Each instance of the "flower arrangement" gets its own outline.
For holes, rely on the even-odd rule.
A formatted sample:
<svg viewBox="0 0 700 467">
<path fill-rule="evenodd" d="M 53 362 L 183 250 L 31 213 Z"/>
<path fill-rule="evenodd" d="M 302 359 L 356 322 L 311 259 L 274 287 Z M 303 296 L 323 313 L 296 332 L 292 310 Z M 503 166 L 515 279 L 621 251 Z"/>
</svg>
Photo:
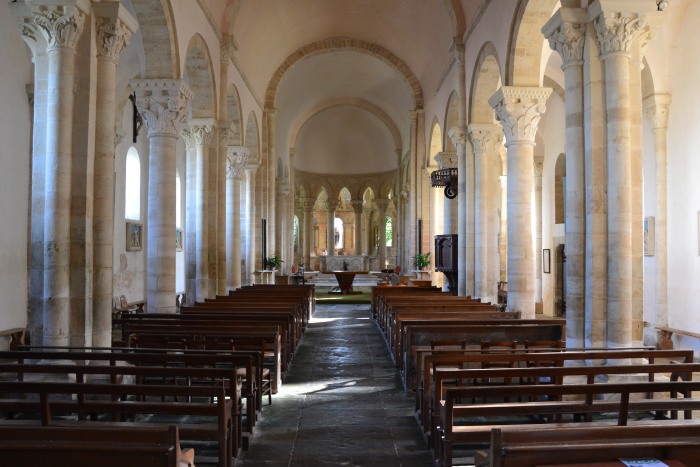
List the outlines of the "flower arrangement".
<svg viewBox="0 0 700 467">
<path fill-rule="evenodd" d="M 430 266 L 430 252 L 425 252 L 427 253 L 420 253 L 412 257 L 413 261 L 414 259 L 414 264 L 417 269 L 422 269 L 426 267 Z"/>
<path fill-rule="evenodd" d="M 275 269 L 280 267 L 282 262 L 283 262 L 280 256 L 273 254 L 273 255 L 266 258 L 265 266 L 269 268 Z"/>
</svg>

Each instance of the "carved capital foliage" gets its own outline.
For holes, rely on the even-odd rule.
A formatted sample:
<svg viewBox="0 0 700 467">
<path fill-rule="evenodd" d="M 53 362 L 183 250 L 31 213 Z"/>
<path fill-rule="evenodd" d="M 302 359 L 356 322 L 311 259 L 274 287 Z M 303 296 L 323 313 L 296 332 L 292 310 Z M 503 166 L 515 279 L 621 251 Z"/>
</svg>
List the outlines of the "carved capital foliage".
<svg viewBox="0 0 700 467">
<path fill-rule="evenodd" d="M 222 64 L 227 64 L 233 60 L 233 55 L 237 50 L 237 46 L 233 37 L 229 35 L 224 35 L 221 42 L 221 52 L 220 60 Z"/>
<path fill-rule="evenodd" d="M 227 148 L 232 146 L 236 146 L 237 140 L 237 134 L 230 126 L 223 128 L 219 128 L 218 139 L 218 146 L 221 148 Z"/>
<path fill-rule="evenodd" d="M 583 65 L 583 50 L 585 38 L 585 24 L 563 23 L 548 37 L 549 44 L 551 48 L 559 53 L 563 62 L 561 68 L 564 69 L 572 65 Z"/>
<path fill-rule="evenodd" d="M 187 104 L 192 98 L 192 92 L 185 82 L 181 80 L 165 79 L 140 79 L 131 81 L 131 87 L 135 91 L 137 108 L 147 125 L 149 138 L 156 136 L 170 136 L 176 138 L 180 135 L 180 125 L 187 115 Z"/>
<path fill-rule="evenodd" d="M 671 100 L 670 94 L 657 94 L 645 98 L 643 102 L 643 108 L 644 116 L 650 120 L 653 123 L 654 129 L 664 129 L 668 127 L 668 118 Z"/>
<path fill-rule="evenodd" d="M 536 178 L 541 178 L 543 173 L 543 159 L 541 158 L 536 158 L 534 162 L 534 174 Z"/>
<path fill-rule="evenodd" d="M 329 213 L 334 212 L 336 210 L 340 203 L 338 200 L 327 200 L 325 203 L 326 208 Z"/>
<path fill-rule="evenodd" d="M 390 200 L 382 198 L 378 198 L 373 200 L 374 204 L 381 214 L 385 215 L 389 204 Z"/>
<path fill-rule="evenodd" d="M 360 199 L 361 200 L 351 200 L 351 204 L 353 211 L 357 214 L 361 214 L 363 210 L 364 206 L 364 202 Z"/>
<path fill-rule="evenodd" d="M 438 169 L 443 170 L 441 169 L 457 168 L 458 164 L 457 157 L 456 153 L 450 152 L 438 152 L 433 158 L 437 163 Z"/>
<path fill-rule="evenodd" d="M 248 161 L 249 155 L 250 154 L 248 149 L 242 146 L 229 146 L 227 149 L 227 178 L 232 179 L 238 177 L 244 168 Z"/>
<path fill-rule="evenodd" d="M 187 148 L 193 148 L 199 146 L 209 146 L 212 140 L 214 131 L 214 125 L 203 125 L 191 124 L 187 127 L 182 129 L 181 135 L 185 142 Z"/>
<path fill-rule="evenodd" d="M 448 135 L 450 138 L 453 144 L 459 153 L 464 153 L 466 149 L 466 142 L 467 132 L 466 128 L 462 127 L 453 127 L 448 131 Z"/>
<path fill-rule="evenodd" d="M 96 42 L 98 57 L 104 58 L 118 64 L 119 59 L 123 51 L 129 43 L 131 36 L 131 32 L 119 18 L 98 17 L 96 22 L 97 34 Z"/>
<path fill-rule="evenodd" d="M 503 144 L 503 131 L 500 126 L 491 124 L 470 124 L 468 127 L 469 134 L 471 139 L 475 155 L 478 157 L 487 157 L 490 155 L 498 155 Z"/>
<path fill-rule="evenodd" d="M 552 92 L 552 88 L 518 87 L 501 87 L 489 100 L 490 105 L 494 108 L 497 117 L 503 127 L 507 146 L 514 143 L 525 143 L 534 144 L 535 136 L 540 118 L 546 109 L 546 100 Z"/>
<path fill-rule="evenodd" d="M 315 203 L 315 198 L 307 197 L 303 197 L 305 198 L 300 198 L 299 197 L 298 202 L 300 206 L 304 212 L 309 213 L 313 210 Z"/>
<path fill-rule="evenodd" d="M 602 59 L 611 54 L 630 54 L 633 41 L 642 28 L 645 26 L 645 21 L 636 14 L 620 13 L 612 13 L 604 12 L 596 18 L 593 22 L 600 46 Z"/>
<path fill-rule="evenodd" d="M 76 7 L 71 5 L 66 6 L 54 5 L 49 6 L 38 6 L 33 9 L 34 16 L 33 21 L 37 28 L 44 36 L 48 44 L 49 48 L 61 48 L 74 50 L 82 33 L 86 16 L 81 10 Z"/>
</svg>

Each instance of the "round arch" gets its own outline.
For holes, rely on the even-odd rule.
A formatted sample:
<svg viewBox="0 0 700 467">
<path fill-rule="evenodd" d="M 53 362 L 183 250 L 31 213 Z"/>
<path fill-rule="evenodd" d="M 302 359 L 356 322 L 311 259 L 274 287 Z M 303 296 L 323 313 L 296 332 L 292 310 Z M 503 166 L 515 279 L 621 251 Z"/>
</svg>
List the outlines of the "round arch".
<svg viewBox="0 0 700 467">
<path fill-rule="evenodd" d="M 449 97 L 445 115 L 444 134 L 443 133 L 445 151 L 452 152 L 457 152 L 456 148 L 453 143 L 451 138 L 447 137 L 449 130 L 459 126 L 459 95 L 457 91 L 453 90 Z"/>
<path fill-rule="evenodd" d="M 488 42 L 483 45 L 478 54 L 471 83 L 469 110 L 469 120 L 474 123 L 485 123 L 492 124 L 496 122 L 495 117 L 495 112 L 488 102 L 488 99 L 501 87 L 501 75 L 498 57 L 496 49 L 493 43 Z"/>
<path fill-rule="evenodd" d="M 190 118 L 202 118 L 213 117 L 217 115 L 217 105 L 215 93 L 215 82 L 212 63 L 207 45 L 199 34 L 194 34 L 189 43 L 185 60 L 183 77 L 189 86 L 193 93 L 193 97 L 190 103 Z"/>
<path fill-rule="evenodd" d="M 163 0 L 155 2 L 151 0 L 131 0 L 138 22 L 143 44 L 168 44 L 170 47 L 144 47 L 145 69 L 142 70 L 142 77 L 146 79 L 161 78 L 179 78 L 180 62 L 178 52 L 178 37 L 175 31 L 175 25 L 172 9 L 168 0 Z"/>
</svg>

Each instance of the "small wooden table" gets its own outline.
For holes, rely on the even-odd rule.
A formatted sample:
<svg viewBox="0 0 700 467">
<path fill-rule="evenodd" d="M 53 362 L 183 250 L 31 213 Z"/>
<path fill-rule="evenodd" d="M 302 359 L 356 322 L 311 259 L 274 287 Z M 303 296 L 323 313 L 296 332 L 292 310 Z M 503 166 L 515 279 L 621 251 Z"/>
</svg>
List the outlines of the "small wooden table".
<svg viewBox="0 0 700 467">
<path fill-rule="evenodd" d="M 368 271 L 326 271 L 325 274 L 334 274 L 338 282 L 340 291 L 334 291 L 332 290 L 328 293 L 333 293 L 345 295 L 354 294 L 360 294 L 363 292 L 354 292 L 352 286 L 354 279 L 357 274 L 368 274 Z"/>
</svg>

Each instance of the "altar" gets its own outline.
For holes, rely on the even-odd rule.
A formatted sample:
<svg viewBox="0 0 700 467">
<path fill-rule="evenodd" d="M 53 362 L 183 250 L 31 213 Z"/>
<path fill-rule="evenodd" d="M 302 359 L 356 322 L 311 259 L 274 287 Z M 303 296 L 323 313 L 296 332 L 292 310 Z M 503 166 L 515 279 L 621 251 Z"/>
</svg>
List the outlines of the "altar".
<svg viewBox="0 0 700 467">
<path fill-rule="evenodd" d="M 339 255 L 320 256 L 321 264 L 320 271 L 353 271 L 357 272 L 369 270 L 369 257 L 366 255 L 353 255 L 351 256 Z"/>
</svg>

